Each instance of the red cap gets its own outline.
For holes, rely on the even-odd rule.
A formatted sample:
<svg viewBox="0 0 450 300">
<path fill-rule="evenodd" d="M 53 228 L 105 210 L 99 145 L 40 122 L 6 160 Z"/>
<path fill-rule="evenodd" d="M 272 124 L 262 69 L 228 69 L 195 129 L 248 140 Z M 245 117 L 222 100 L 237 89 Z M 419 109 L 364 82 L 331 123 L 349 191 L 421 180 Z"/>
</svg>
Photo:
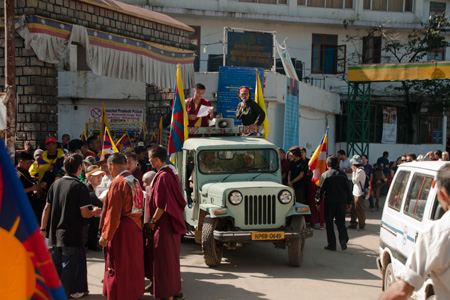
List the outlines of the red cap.
<svg viewBox="0 0 450 300">
<path fill-rule="evenodd" d="M 56 144 L 57 142 L 55 138 L 53 137 L 47 137 L 45 141 L 46 146 L 48 143 L 54 143 Z"/>
</svg>

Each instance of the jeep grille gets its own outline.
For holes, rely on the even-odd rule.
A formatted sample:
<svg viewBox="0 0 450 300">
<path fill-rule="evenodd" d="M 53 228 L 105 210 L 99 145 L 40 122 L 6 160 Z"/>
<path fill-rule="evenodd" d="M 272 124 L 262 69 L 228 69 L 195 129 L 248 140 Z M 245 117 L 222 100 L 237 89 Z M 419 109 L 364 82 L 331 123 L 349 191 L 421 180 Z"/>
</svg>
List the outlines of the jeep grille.
<svg viewBox="0 0 450 300">
<path fill-rule="evenodd" d="M 276 203 L 276 195 L 262 196 L 258 196 L 244 196 L 245 214 L 245 225 L 275 224 L 276 220 L 275 221 L 276 209 L 275 211 Z"/>
</svg>

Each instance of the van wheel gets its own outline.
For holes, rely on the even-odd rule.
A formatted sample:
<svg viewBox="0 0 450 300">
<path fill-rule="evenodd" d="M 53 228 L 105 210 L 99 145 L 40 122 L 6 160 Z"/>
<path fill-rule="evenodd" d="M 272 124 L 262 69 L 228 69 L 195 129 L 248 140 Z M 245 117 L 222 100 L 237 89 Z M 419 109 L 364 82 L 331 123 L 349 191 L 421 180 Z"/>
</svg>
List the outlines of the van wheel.
<svg viewBox="0 0 450 300">
<path fill-rule="evenodd" d="M 394 276 L 393 271 L 392 263 L 389 263 L 386 267 L 383 276 L 383 282 L 384 290 L 386 290 L 396 281 Z"/>
<path fill-rule="evenodd" d="M 215 240 L 213 235 L 214 231 L 219 227 L 220 220 L 216 218 L 211 218 L 210 216 L 206 216 L 203 221 L 202 234 L 202 251 L 204 258 L 205 264 L 211 267 L 215 267 L 220 265 L 223 253 L 223 246 L 222 242 Z"/>
<path fill-rule="evenodd" d="M 288 241 L 288 257 L 290 265 L 296 267 L 300 267 L 303 261 L 303 257 L 305 245 L 305 238 L 298 238 L 296 239 L 292 239 Z M 291 220 L 291 225 L 292 231 L 302 231 L 306 228 L 306 224 L 304 216 L 294 215 Z"/>
</svg>

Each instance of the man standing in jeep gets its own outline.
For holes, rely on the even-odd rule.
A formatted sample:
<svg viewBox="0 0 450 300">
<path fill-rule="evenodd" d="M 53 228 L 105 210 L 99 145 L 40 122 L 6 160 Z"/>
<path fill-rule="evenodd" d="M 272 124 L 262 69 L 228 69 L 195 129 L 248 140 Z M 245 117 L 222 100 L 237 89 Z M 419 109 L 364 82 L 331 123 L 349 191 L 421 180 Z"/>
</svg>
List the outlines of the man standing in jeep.
<svg viewBox="0 0 450 300">
<path fill-rule="evenodd" d="M 450 299 L 450 293 L 450 257 L 448 254 L 450 251 L 450 211 L 450 164 L 446 164 L 439 169 L 436 177 L 438 201 L 446 213 L 438 220 L 432 223 L 424 231 L 418 238 L 413 251 L 409 257 L 402 272 L 397 277 L 398 281 L 391 286 L 381 295 L 380 300 L 399 299 L 408 299 L 412 294 L 414 290 L 419 290 L 430 274 L 433 283 L 433 287 L 436 299 Z"/>
</svg>

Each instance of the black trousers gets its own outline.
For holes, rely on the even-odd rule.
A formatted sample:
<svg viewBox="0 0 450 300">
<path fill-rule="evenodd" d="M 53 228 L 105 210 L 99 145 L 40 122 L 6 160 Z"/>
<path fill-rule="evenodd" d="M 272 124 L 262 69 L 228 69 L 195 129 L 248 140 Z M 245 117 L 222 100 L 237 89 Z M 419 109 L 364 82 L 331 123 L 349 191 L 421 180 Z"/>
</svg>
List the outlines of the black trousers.
<svg viewBox="0 0 450 300">
<path fill-rule="evenodd" d="M 336 248 L 336 237 L 335 235 L 333 221 L 335 221 L 336 226 L 338 230 L 339 237 L 339 241 L 343 241 L 347 243 L 349 239 L 348 236 L 347 229 L 345 225 L 346 205 L 345 201 L 338 203 L 324 203 L 324 214 L 326 226 L 328 246 L 332 248 Z"/>
</svg>

